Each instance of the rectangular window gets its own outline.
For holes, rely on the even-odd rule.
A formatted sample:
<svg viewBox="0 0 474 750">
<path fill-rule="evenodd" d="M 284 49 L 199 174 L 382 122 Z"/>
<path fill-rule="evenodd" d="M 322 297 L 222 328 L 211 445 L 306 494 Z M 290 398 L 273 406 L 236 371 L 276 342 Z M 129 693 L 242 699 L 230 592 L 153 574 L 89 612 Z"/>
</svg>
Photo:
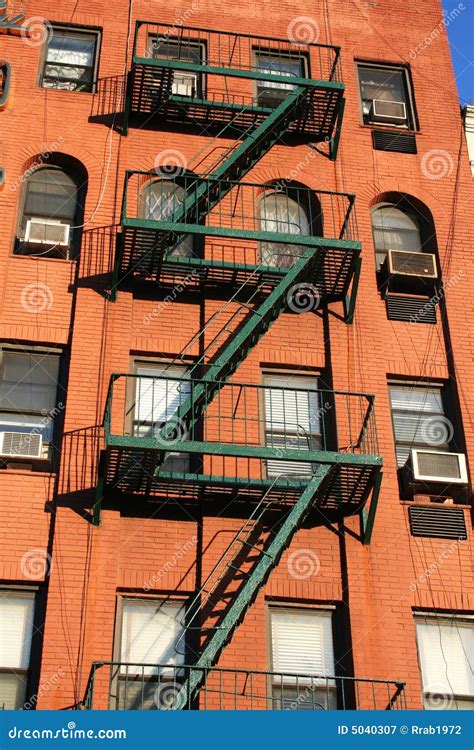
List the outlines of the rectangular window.
<svg viewBox="0 0 474 750">
<path fill-rule="evenodd" d="M 32 639 L 34 611 L 34 594 L 2 590 L 0 594 L 0 709 L 10 710 L 21 709 L 26 699 L 26 690 Z"/>
<path fill-rule="evenodd" d="M 283 54 L 273 53 L 269 51 L 254 51 L 256 70 L 268 74 L 277 75 L 282 77 L 282 79 L 290 79 L 296 77 L 307 77 L 308 71 L 308 62 L 306 57 L 302 54 L 292 56 Z M 257 100 L 260 105 L 268 107 L 274 107 L 281 103 L 286 97 L 290 91 L 294 90 L 295 86 L 288 82 L 282 82 L 259 80 L 257 83 Z"/>
<path fill-rule="evenodd" d="M 402 467 L 407 463 L 411 448 L 428 448 L 435 451 L 449 451 L 450 432 L 452 428 L 451 424 L 445 415 L 441 386 L 433 386 L 397 385 L 393 384 L 389 386 L 397 462 L 398 466 Z"/>
<path fill-rule="evenodd" d="M 359 82 L 363 116 L 363 120 L 365 124 L 387 125 L 413 129 L 415 125 L 415 121 L 412 92 L 408 69 L 402 66 L 388 65 L 365 64 L 359 63 L 358 68 Z"/>
<path fill-rule="evenodd" d="M 148 48 L 150 56 L 155 59 L 186 62 L 192 63 L 197 65 L 203 63 L 204 57 L 204 45 L 196 41 L 191 41 L 187 39 L 172 39 L 158 38 L 151 36 L 149 40 Z M 178 96 L 183 96 L 191 98 L 201 98 L 203 95 L 203 77 L 201 73 L 191 71 L 173 70 L 172 94 Z M 161 74 L 159 86 L 161 86 Z"/>
<path fill-rule="evenodd" d="M 278 449 L 286 448 L 304 450 L 320 450 L 323 444 L 322 433 L 322 424 L 319 405 L 318 383 L 316 378 L 282 375 L 264 375 L 265 437 L 266 446 Z M 303 461 L 268 459 L 267 464 L 267 473 L 269 477 L 275 477 L 281 474 L 296 474 L 300 476 L 309 476 L 315 471 L 311 463 Z"/>
<path fill-rule="evenodd" d="M 135 387 L 130 412 L 132 416 L 132 435 L 139 437 L 147 437 L 158 435 L 160 430 L 173 416 L 181 405 L 186 401 L 190 394 L 190 386 L 189 373 L 185 367 L 140 362 L 135 364 L 135 371 L 138 377 L 133 379 Z M 160 468 L 164 471 L 184 473 L 189 470 L 189 454 L 174 452 L 170 452 Z"/>
<path fill-rule="evenodd" d="M 184 662 L 184 650 L 183 623 L 185 615 L 185 608 L 183 603 L 148 599 L 133 599 L 123 598 L 122 603 L 121 632 L 120 639 L 120 667 L 116 689 L 117 708 L 124 709 L 166 708 L 166 704 L 173 696 L 176 686 L 183 677 L 183 670 L 179 668 Z"/>
<path fill-rule="evenodd" d="M 455 617 L 420 616 L 416 620 L 417 644 L 422 677 L 424 705 L 426 709 L 474 710 L 474 622 Z"/>
<path fill-rule="evenodd" d="M 59 408 L 57 404 L 59 361 L 59 354 L 41 353 L 2 350 L 0 354 L 0 455 L 4 458 L 8 456 L 16 458 L 25 457 L 51 459 L 50 450 L 53 439 L 54 421 Z"/>
<path fill-rule="evenodd" d="M 272 700 L 274 709 L 337 709 L 334 654 L 332 631 L 332 612 L 319 610 L 284 608 L 272 607 L 270 612 L 272 655 Z"/>
<path fill-rule="evenodd" d="M 97 32 L 87 32 L 77 29 L 68 29 L 54 26 L 48 42 L 41 79 L 41 87 L 70 91 L 93 92 L 95 83 L 98 42 L 99 36 Z"/>
</svg>

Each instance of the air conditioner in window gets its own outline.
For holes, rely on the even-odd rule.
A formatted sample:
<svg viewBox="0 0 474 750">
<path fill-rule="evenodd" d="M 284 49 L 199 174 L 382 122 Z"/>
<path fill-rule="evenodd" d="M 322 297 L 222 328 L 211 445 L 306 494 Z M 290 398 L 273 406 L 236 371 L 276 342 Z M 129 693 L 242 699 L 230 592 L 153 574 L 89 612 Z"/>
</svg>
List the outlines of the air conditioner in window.
<svg viewBox="0 0 474 750">
<path fill-rule="evenodd" d="M 174 72 L 172 87 L 172 94 L 175 95 L 190 97 L 195 97 L 197 89 L 197 75 L 181 72 Z"/>
<path fill-rule="evenodd" d="M 388 254 L 387 261 L 389 274 L 404 277 L 413 277 L 437 280 L 438 275 L 435 255 L 426 253 L 396 250 L 388 250 Z"/>
<path fill-rule="evenodd" d="M 467 485 L 468 481 L 466 459 L 464 454 L 437 451 L 421 449 L 412 449 L 410 457 L 414 480 L 426 483 L 441 483 L 463 485 Z"/>
<path fill-rule="evenodd" d="M 27 221 L 25 233 L 24 242 L 26 243 L 63 246 L 69 246 L 70 225 L 62 223 L 57 220 L 46 218 L 32 218 Z"/>
<path fill-rule="evenodd" d="M 400 123 L 405 123 L 407 119 L 406 106 L 404 102 L 388 101 L 375 99 L 372 101 L 371 114 L 371 120 L 375 122 L 384 122 L 397 124 Z"/>
<path fill-rule="evenodd" d="M 41 458 L 43 453 L 42 435 L 34 433 L 25 433 L 10 431 L 11 432 L 4 431 L 0 433 L 0 456 L 5 456 L 19 458 Z"/>
</svg>

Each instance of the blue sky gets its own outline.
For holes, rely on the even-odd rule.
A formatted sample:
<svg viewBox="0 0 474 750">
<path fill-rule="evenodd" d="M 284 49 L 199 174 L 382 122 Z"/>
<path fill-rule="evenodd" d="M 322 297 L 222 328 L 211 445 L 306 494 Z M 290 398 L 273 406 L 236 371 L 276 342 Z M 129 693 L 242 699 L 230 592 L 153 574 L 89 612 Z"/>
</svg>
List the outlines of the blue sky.
<svg viewBox="0 0 474 750">
<path fill-rule="evenodd" d="M 465 0 L 461 3 L 457 0 L 442 0 L 444 9 L 448 15 L 454 9 L 464 6 L 465 10 L 447 26 L 448 35 L 450 40 L 451 50 L 455 71 L 460 101 L 462 105 L 469 103 L 474 103 L 474 0 Z"/>
</svg>

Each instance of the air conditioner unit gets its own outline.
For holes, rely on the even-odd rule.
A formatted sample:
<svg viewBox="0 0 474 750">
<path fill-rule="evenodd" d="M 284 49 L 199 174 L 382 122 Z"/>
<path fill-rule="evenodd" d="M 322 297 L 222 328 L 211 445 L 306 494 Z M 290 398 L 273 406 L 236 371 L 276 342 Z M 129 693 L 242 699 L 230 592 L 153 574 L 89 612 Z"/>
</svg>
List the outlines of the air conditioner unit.
<svg viewBox="0 0 474 750">
<path fill-rule="evenodd" d="M 396 124 L 399 123 L 405 123 L 407 119 L 406 106 L 404 102 L 388 101 L 375 99 L 372 101 L 371 114 L 371 120 L 375 122 L 384 122 Z"/>
<path fill-rule="evenodd" d="M 396 250 L 388 250 L 388 255 L 387 259 L 388 267 L 388 271 L 390 275 L 431 279 L 437 279 L 438 275 L 435 255 L 426 253 Z"/>
<path fill-rule="evenodd" d="M 467 485 L 468 481 L 466 461 L 464 454 L 437 451 L 421 449 L 411 449 L 411 463 L 414 480 L 426 483 L 443 483 L 450 484 Z"/>
<path fill-rule="evenodd" d="M 30 218 L 27 222 L 24 240 L 25 243 L 31 243 L 49 245 L 68 246 L 69 242 L 70 226 L 59 221 L 47 218 Z"/>
<path fill-rule="evenodd" d="M 0 432 L 0 456 L 6 456 L 18 458 L 42 458 L 42 435 L 34 433 L 25 433 L 10 431 Z"/>
<path fill-rule="evenodd" d="M 181 72 L 174 72 L 172 87 L 172 94 L 175 95 L 190 97 L 195 97 L 197 89 L 197 75 Z"/>
</svg>

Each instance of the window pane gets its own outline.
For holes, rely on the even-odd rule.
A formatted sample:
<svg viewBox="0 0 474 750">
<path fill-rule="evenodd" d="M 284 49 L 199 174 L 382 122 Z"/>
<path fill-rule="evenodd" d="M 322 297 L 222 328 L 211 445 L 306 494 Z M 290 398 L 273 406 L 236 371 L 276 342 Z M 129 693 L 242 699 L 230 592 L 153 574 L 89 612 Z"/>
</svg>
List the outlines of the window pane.
<svg viewBox="0 0 474 750">
<path fill-rule="evenodd" d="M 0 672 L 0 710 L 18 710 L 22 708 L 25 702 L 26 686 L 26 676 L 20 673 L 10 672 Z"/>
<path fill-rule="evenodd" d="M 15 595 L 10 592 L 3 592 L 0 601 L 0 668 L 11 668 L 28 669 L 29 664 L 34 612 L 34 596 Z"/>
<path fill-rule="evenodd" d="M 59 357 L 54 355 L 2 352 L 2 369 L 0 387 L 0 408 L 7 411 L 16 411 L 30 413 L 48 413 L 55 407 L 58 381 Z"/>
<path fill-rule="evenodd" d="M 335 671 L 332 635 L 331 613 L 310 611 L 306 612 L 282 610 L 275 608 L 271 610 L 272 656 L 272 671 L 278 672 L 288 675 L 294 674 L 323 676 L 328 675 L 334 675 Z"/>
<path fill-rule="evenodd" d="M 24 215 L 29 216 L 59 218 L 67 219 L 72 223 L 75 216 L 77 203 L 77 188 L 74 180 L 59 169 L 40 169 L 33 173 L 28 180 L 25 200 Z"/>
<path fill-rule="evenodd" d="M 404 82 L 403 80 L 404 74 L 402 71 L 394 69 L 393 70 L 381 68 L 359 67 L 362 99 L 371 101 L 375 99 L 386 101 L 392 101 L 405 102 Z"/>
<path fill-rule="evenodd" d="M 257 54 L 257 67 L 259 71 L 267 74 L 278 75 L 284 77 L 299 77 L 304 75 L 302 61 L 301 59 L 292 59 L 288 57 Z M 259 88 L 284 90 L 285 91 L 293 90 L 295 87 L 291 84 L 262 80 L 257 82 Z"/>
<path fill-rule="evenodd" d="M 54 30 L 53 35 L 49 43 L 47 57 L 48 62 L 61 63 L 76 66 L 87 66 L 92 67 L 94 62 L 96 36 L 92 35 L 75 33 L 64 31 Z"/>
<path fill-rule="evenodd" d="M 423 388 L 410 386 L 390 386 L 390 397 L 398 466 L 404 466 L 410 456 L 410 448 L 426 447 L 432 450 L 448 451 L 451 437 L 449 423 L 445 416 L 442 397 L 442 389 L 430 387 Z"/>
<path fill-rule="evenodd" d="M 153 57 L 160 59 L 179 60 L 197 63 L 201 62 L 201 52 L 202 48 L 199 44 L 191 43 L 188 40 L 174 41 L 151 37 L 149 44 L 149 48 L 152 53 Z"/>
<path fill-rule="evenodd" d="M 454 619 L 448 621 L 418 622 L 416 626 L 424 693 L 466 696 L 474 696 L 474 675 L 473 671 L 474 645 L 474 627 L 470 624 Z M 449 708 L 456 708 L 455 704 Z"/>
<path fill-rule="evenodd" d="M 121 661 L 130 664 L 173 665 L 184 663 L 184 639 L 180 638 L 183 631 L 181 622 L 185 614 L 184 606 L 177 603 L 166 603 L 161 601 L 139 600 L 123 601 L 121 652 Z M 128 667 L 128 674 L 136 673 L 150 675 L 159 673 L 155 667 L 150 666 L 143 670 L 139 668 Z M 124 674 L 127 670 L 124 666 L 121 670 Z"/>
<path fill-rule="evenodd" d="M 170 219 L 180 211 L 186 194 L 182 187 L 172 182 L 158 180 L 144 187 L 140 197 L 140 217 L 154 221 L 163 221 Z M 193 255 L 193 239 L 190 234 L 171 252 L 171 256 L 190 257 Z"/>
</svg>

